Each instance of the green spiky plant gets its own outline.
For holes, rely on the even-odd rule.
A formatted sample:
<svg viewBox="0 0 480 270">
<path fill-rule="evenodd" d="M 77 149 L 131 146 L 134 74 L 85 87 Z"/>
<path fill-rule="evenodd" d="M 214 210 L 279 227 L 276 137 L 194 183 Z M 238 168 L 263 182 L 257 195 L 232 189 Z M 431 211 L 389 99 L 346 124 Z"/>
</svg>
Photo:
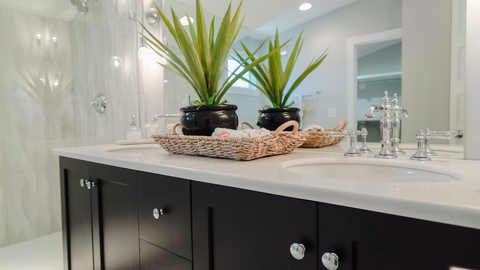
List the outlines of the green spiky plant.
<svg viewBox="0 0 480 270">
<path fill-rule="evenodd" d="M 269 45 L 269 55 L 272 54 L 268 61 L 268 66 L 263 63 L 250 70 L 251 74 L 256 78 L 257 84 L 245 78 L 240 78 L 258 88 L 269 100 L 273 104 L 265 107 L 270 108 L 289 108 L 295 102 L 287 103 L 291 95 L 298 87 L 308 75 L 312 73 L 324 60 L 328 54 L 327 50 L 319 57 L 313 60 L 295 81 L 291 85 L 288 89 L 286 89 L 302 47 L 304 42 L 303 35 L 303 29 L 300 34 L 283 71 L 282 66 L 280 50 L 276 50 L 280 47 L 278 28 L 275 36 L 274 45 L 270 40 Z M 249 62 L 256 61 L 254 54 L 250 52 L 246 46 L 242 43 L 243 48 L 249 57 L 243 58 L 236 50 L 235 52 L 237 57 L 236 61 L 245 67 L 249 65 Z"/>
<path fill-rule="evenodd" d="M 224 16 L 215 39 L 214 20 L 215 16 L 211 19 L 210 28 L 208 30 L 201 2 L 196 0 L 196 31 L 191 21 L 187 18 L 190 38 L 172 7 L 171 10 L 173 20 L 173 24 L 169 21 L 157 5 L 155 5 L 168 30 L 172 35 L 180 50 L 183 56 L 184 61 L 158 39 L 141 24 L 147 35 L 140 33 L 146 40 L 149 47 L 166 60 L 168 64 L 157 63 L 166 69 L 183 78 L 192 86 L 199 99 L 191 104 L 198 105 L 223 104 L 227 102 L 222 98 L 232 85 L 246 73 L 250 71 L 256 66 L 279 50 L 286 44 L 278 45 L 277 48 L 266 55 L 254 60 L 247 64 L 248 57 L 243 63 L 244 69 L 237 74 L 238 68 L 222 83 L 223 72 L 225 71 L 225 65 L 229 57 L 231 48 L 240 30 L 243 23 L 244 17 L 239 22 L 241 2 L 232 18 L 231 13 L 231 2 Z M 264 42 L 253 54 L 255 54 L 263 46 Z M 189 18 L 188 14 L 185 15 Z"/>
</svg>

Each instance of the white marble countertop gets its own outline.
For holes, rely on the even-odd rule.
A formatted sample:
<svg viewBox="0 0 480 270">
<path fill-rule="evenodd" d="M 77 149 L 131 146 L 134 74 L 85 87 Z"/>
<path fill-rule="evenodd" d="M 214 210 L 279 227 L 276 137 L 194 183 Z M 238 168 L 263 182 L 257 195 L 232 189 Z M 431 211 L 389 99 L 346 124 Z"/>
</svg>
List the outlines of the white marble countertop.
<svg viewBox="0 0 480 270">
<path fill-rule="evenodd" d="M 236 161 L 203 157 L 172 155 L 166 152 L 157 145 L 125 146 L 108 145 L 54 149 L 56 155 L 136 170 L 188 179 L 203 182 L 297 198 L 408 217 L 480 229 L 480 161 L 464 160 L 460 158 L 464 155 L 454 147 L 438 146 L 439 156 L 428 162 L 415 162 L 408 159 L 414 152 L 414 145 L 401 145 L 408 154 L 395 160 L 379 160 L 370 155 L 357 158 L 350 158 L 342 156 L 347 146 L 343 144 L 319 149 L 299 149 L 287 155 L 269 157 L 251 161 Z M 464 175 L 463 179 L 449 182 L 427 183 L 396 183 L 385 181 L 369 181 L 339 180 L 303 175 L 284 170 L 284 167 L 300 160 L 319 162 L 325 161 L 343 163 L 374 164 L 378 163 L 403 167 L 427 168 L 431 170 L 449 170 Z M 379 148 L 375 145 L 369 145 L 373 152 Z M 146 148 L 140 152 L 130 149 L 139 148 Z"/>
</svg>

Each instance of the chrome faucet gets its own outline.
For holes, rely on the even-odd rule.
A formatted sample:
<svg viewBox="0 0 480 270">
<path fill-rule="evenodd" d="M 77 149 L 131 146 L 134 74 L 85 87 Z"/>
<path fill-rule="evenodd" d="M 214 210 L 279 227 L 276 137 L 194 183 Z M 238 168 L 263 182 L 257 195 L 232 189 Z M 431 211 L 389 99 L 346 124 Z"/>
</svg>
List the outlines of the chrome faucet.
<svg viewBox="0 0 480 270">
<path fill-rule="evenodd" d="M 178 114 L 167 114 L 163 115 L 156 115 L 151 119 L 152 123 L 155 123 L 156 122 L 158 118 L 178 118 L 182 115 Z"/>
<path fill-rule="evenodd" d="M 381 112 L 382 114 L 380 118 L 381 144 L 381 149 L 375 157 L 385 159 L 393 159 L 398 157 L 391 149 L 392 143 L 391 139 L 392 127 L 392 119 L 391 115 L 392 111 L 392 108 L 389 103 L 388 93 L 389 92 L 385 91 L 382 105 L 373 105 L 368 108 L 365 116 L 368 118 L 372 118 L 375 116 L 375 112 Z"/>
<path fill-rule="evenodd" d="M 405 154 L 405 152 L 399 147 L 400 141 L 401 126 L 402 118 L 404 118 L 408 117 L 408 114 L 407 110 L 399 106 L 399 102 L 397 98 L 397 94 L 396 93 L 394 94 L 394 98 L 392 101 L 392 127 L 391 140 L 392 144 L 391 151 L 395 153 L 396 154 Z"/>
<path fill-rule="evenodd" d="M 418 149 L 416 153 L 410 157 L 410 160 L 423 161 L 429 161 L 432 159 L 428 156 L 426 144 L 426 140 L 433 139 L 444 139 L 449 140 L 457 136 L 458 133 L 455 131 L 431 131 L 427 130 L 419 130 L 416 134 Z"/>
</svg>

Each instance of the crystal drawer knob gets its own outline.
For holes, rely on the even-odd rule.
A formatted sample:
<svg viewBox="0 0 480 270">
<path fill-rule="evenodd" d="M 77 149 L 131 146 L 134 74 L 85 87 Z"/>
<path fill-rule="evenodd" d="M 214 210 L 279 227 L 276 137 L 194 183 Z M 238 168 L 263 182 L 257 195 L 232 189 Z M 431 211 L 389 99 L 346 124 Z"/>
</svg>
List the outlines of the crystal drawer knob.
<svg viewBox="0 0 480 270">
<path fill-rule="evenodd" d="M 93 181 L 85 180 L 85 185 L 86 183 L 87 189 L 91 190 L 90 189 L 94 187 L 95 187 L 95 182 Z"/>
<path fill-rule="evenodd" d="M 304 258 L 306 249 L 304 245 L 300 243 L 293 243 L 290 247 L 290 252 L 293 257 L 298 260 L 302 260 Z"/>
<path fill-rule="evenodd" d="M 337 269 L 339 266 L 339 257 L 334 253 L 328 253 L 328 252 L 323 254 L 321 260 L 326 269 L 333 270 Z"/>
<path fill-rule="evenodd" d="M 154 208 L 153 213 L 153 215 L 155 219 L 159 219 L 159 217 L 164 215 L 164 213 L 163 209 L 160 209 Z"/>
</svg>

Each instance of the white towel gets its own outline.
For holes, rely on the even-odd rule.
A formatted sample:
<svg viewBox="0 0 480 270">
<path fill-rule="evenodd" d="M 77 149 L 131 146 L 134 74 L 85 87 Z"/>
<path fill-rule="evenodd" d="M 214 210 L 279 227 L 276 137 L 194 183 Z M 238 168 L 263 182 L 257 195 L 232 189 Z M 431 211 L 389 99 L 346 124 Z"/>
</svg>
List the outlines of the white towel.
<svg viewBox="0 0 480 270">
<path fill-rule="evenodd" d="M 251 129 L 237 130 L 222 128 L 216 128 L 212 135 L 214 137 L 246 137 L 250 138 L 261 137 L 266 136 L 271 134 L 270 131 L 264 128 L 260 129 Z"/>
</svg>

